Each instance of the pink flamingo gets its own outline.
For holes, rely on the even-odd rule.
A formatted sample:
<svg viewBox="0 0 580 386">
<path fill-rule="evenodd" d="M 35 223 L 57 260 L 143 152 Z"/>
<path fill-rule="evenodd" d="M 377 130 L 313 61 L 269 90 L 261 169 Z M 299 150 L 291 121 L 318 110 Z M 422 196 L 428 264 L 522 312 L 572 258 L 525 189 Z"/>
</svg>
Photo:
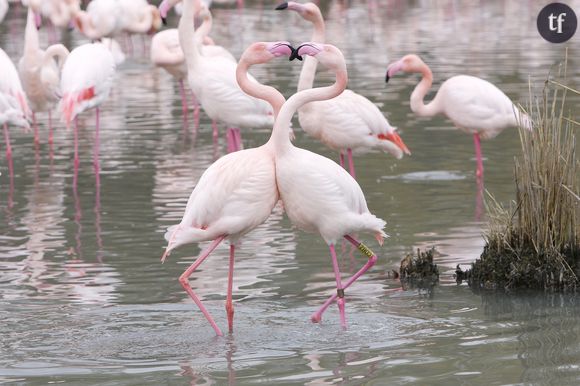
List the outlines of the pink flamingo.
<svg viewBox="0 0 580 386">
<path fill-rule="evenodd" d="M 78 148 L 78 122 L 77 115 L 88 109 L 96 107 L 96 125 L 94 151 L 94 166 L 96 178 L 96 187 L 99 188 L 100 184 L 98 155 L 99 151 L 99 105 L 107 99 L 111 89 L 115 72 L 115 64 L 113 56 L 109 50 L 101 43 L 88 43 L 80 46 L 72 50 L 65 63 L 62 71 L 61 84 L 62 99 L 59 107 L 68 129 L 74 118 L 74 172 L 73 186 L 76 190 L 79 161 Z"/>
<path fill-rule="evenodd" d="M 97 40 L 106 37 L 113 37 L 121 32 L 123 28 L 121 20 L 122 11 L 120 5 L 117 0 L 92 0 L 88 5 L 85 11 L 78 11 L 73 18 L 73 22 L 77 29 L 90 39 Z"/>
<path fill-rule="evenodd" d="M 313 322 L 319 322 L 325 309 L 337 298 L 341 326 L 346 327 L 344 290 L 376 263 L 377 256 L 368 248 L 350 235 L 359 232 L 368 232 L 373 233 L 380 245 L 386 235 L 383 230 L 386 223 L 369 212 L 363 192 L 357 182 L 345 169 L 329 159 L 312 152 L 296 147 L 292 144 L 287 134 L 293 114 L 306 103 L 334 98 L 343 92 L 347 83 L 347 74 L 345 61 L 340 50 L 331 45 L 311 42 L 303 44 L 295 50 L 294 58 L 303 55 L 314 56 L 322 65 L 335 72 L 336 80 L 332 86 L 302 90 L 291 96 L 283 106 L 276 120 L 273 131 L 276 147 L 276 180 L 281 199 L 288 217 L 297 227 L 306 231 L 319 233 L 329 246 L 336 282 L 337 291 L 311 318 Z M 354 245 L 369 258 L 365 265 L 343 284 L 334 246 L 343 237 Z"/>
<path fill-rule="evenodd" d="M 25 32 L 24 52 L 19 62 L 19 72 L 21 80 L 32 110 L 32 117 L 34 129 L 34 137 L 35 143 L 39 143 L 38 127 L 35 112 L 48 111 L 49 143 L 51 146 L 53 142 L 53 135 L 51 114 L 51 110 L 58 101 L 60 77 L 60 71 L 69 53 L 68 49 L 63 44 L 56 44 L 49 47 L 45 51 L 40 48 L 38 31 L 35 24 L 33 9 L 29 7 Z"/>
<path fill-rule="evenodd" d="M 403 153 L 410 154 L 408 149 L 394 128 L 390 124 L 375 104 L 363 96 L 347 89 L 335 98 L 330 100 L 318 101 L 306 104 L 298 110 L 299 122 L 306 133 L 322 142 L 329 147 L 340 152 L 341 165 L 344 165 L 344 153 L 347 153 L 350 173 L 355 177 L 355 171 L 352 153 L 364 153 L 376 148 L 389 153 L 399 159 L 403 157 Z M 276 10 L 288 9 L 297 12 L 302 18 L 313 24 L 314 29 L 311 42 L 325 43 L 325 24 L 319 7 L 311 2 L 303 4 L 290 1 L 279 5 Z M 318 62 L 313 58 L 307 57 L 304 62 L 298 86 L 298 91 L 312 88 Z"/>
<path fill-rule="evenodd" d="M 187 100 L 183 83 L 183 79 L 187 77 L 187 70 L 185 58 L 179 42 L 178 29 L 172 28 L 161 31 L 154 35 L 151 44 L 151 49 L 150 56 L 152 63 L 164 69 L 177 79 L 179 83 L 182 102 L 182 109 L 185 119 L 187 112 Z M 212 39 L 208 36 L 211 29 L 212 20 L 211 14 L 203 3 L 200 8 L 200 14 L 204 20 L 201 25 L 195 32 L 195 39 L 202 40 L 201 53 L 205 56 L 221 56 L 232 61 L 233 63 L 237 63 L 235 57 L 223 47 L 215 45 Z M 199 116 L 199 105 L 195 102 L 194 120 L 197 128 Z"/>
<path fill-rule="evenodd" d="M 216 333 L 221 336 L 221 331 L 210 314 L 190 286 L 188 279 L 197 268 L 226 237 L 230 242 L 230 254 L 227 298 L 226 303 L 229 331 L 233 332 L 233 316 L 234 312 L 232 300 L 233 272 L 235 246 L 242 236 L 264 222 L 269 216 L 279 198 L 276 182 L 274 158 L 276 152 L 272 137 L 267 143 L 259 147 L 230 153 L 214 162 L 201 176 L 189 198 L 181 223 L 170 227 L 165 236 L 168 242 L 166 250 L 162 257 L 163 262 L 173 249 L 186 244 L 212 240 L 211 244 L 205 249 L 191 266 L 180 276 L 179 280 L 182 286 L 200 309 Z M 289 56 L 293 50 L 287 42 L 265 43 L 252 44 L 244 53 L 237 68 L 237 78 L 243 88 L 269 101 L 277 113 L 284 102 L 283 96 L 272 88 L 247 79 L 247 71 L 250 65 L 266 62 L 278 56 Z"/>
<path fill-rule="evenodd" d="M 388 66 L 386 74 L 386 81 L 401 71 L 408 73 L 420 73 L 423 77 L 412 93 L 410 99 L 411 110 L 418 116 L 429 117 L 441 114 L 450 119 L 457 128 L 469 134 L 473 134 L 477 166 L 476 175 L 479 179 L 483 177 L 483 166 L 480 139 L 492 139 L 508 127 L 515 127 L 519 124 L 531 130 L 531 122 L 527 116 L 521 112 L 503 92 L 490 82 L 473 76 L 461 75 L 451 77 L 442 84 L 433 100 L 426 105 L 423 98 L 432 86 L 433 76 L 431 70 L 417 55 L 409 54 Z"/>
<path fill-rule="evenodd" d="M 2 22 L 4 18 L 8 11 L 9 7 L 8 0 L 0 0 L 0 23 Z"/>
<path fill-rule="evenodd" d="M 198 97 L 202 107 L 209 117 L 216 122 L 224 122 L 228 127 L 228 137 L 233 139 L 230 143 L 235 150 L 241 147 L 240 127 L 245 128 L 258 127 L 263 128 L 272 127 L 274 121 L 272 107 L 264 101 L 249 96 L 242 91 L 236 81 L 236 65 L 231 60 L 220 57 L 205 57 L 200 50 L 200 42 L 194 39 L 195 28 L 193 23 L 194 5 L 194 0 L 188 0 L 184 1 L 183 13 L 179 22 L 179 40 L 186 58 L 189 85 L 194 94 Z M 214 141 L 217 137 L 217 126 L 214 126 Z"/>
<path fill-rule="evenodd" d="M 30 126 L 27 120 L 30 114 L 30 112 L 24 91 L 19 78 L 16 68 L 6 53 L 0 48 L 0 78 L 0 122 L 3 126 L 6 150 L 6 157 L 8 164 L 10 180 L 10 186 L 13 187 L 13 168 L 12 151 L 8 128 L 8 123 L 23 127 L 27 130 Z"/>
</svg>

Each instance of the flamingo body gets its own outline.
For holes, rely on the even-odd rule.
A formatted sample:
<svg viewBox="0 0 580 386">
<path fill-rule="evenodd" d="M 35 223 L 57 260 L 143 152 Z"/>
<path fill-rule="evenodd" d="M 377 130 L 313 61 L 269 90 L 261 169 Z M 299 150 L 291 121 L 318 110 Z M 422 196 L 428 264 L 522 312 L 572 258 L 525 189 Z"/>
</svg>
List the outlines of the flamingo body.
<svg viewBox="0 0 580 386">
<path fill-rule="evenodd" d="M 25 93 L 22 86 L 17 70 L 13 63 L 4 50 L 0 49 L 0 75 L 0 93 L 4 94 L 7 100 L 13 98 L 17 101 L 21 111 L 24 116 L 28 118 L 30 111 Z M 7 104 L 13 106 L 13 101 Z"/>
<path fill-rule="evenodd" d="M 84 111 L 99 105 L 108 97 L 113 82 L 115 71 L 115 64 L 113 56 L 109 50 L 101 43 L 88 43 L 80 46 L 74 49 L 70 54 L 63 67 L 61 82 L 61 89 L 63 96 L 61 103 L 61 110 L 68 127 L 75 116 Z"/>
<path fill-rule="evenodd" d="M 99 39 L 105 37 L 112 37 L 120 32 L 123 27 L 121 19 L 122 11 L 118 1 L 116 0 L 92 0 L 88 5 L 86 11 L 79 11 L 76 15 L 74 20 L 77 27 L 84 35 L 91 39 Z"/>
<path fill-rule="evenodd" d="M 9 5 L 7 0 L 0 0 L 0 23 L 2 22 L 9 9 Z"/>
</svg>

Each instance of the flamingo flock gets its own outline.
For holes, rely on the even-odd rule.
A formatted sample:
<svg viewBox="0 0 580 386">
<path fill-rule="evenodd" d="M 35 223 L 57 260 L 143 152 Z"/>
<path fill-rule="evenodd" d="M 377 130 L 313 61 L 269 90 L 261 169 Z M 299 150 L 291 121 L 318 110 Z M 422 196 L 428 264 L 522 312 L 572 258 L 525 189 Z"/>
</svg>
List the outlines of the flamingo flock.
<svg viewBox="0 0 580 386">
<path fill-rule="evenodd" d="M 225 124 L 228 153 L 209 166 L 199 179 L 189 197 L 181 222 L 168 228 L 165 234 L 167 244 L 162 261 L 175 249 L 191 243 L 211 242 L 179 278 L 179 283 L 199 308 L 217 336 L 224 334 L 188 281 L 221 242 L 228 241 L 230 250 L 226 310 L 229 333 L 234 331 L 233 279 L 236 249 L 245 235 L 266 221 L 279 202 L 295 228 L 320 235 L 328 247 L 336 289 L 310 318 L 318 324 L 329 306 L 336 302 L 341 328 L 347 328 L 345 291 L 377 262 L 379 256 L 357 238 L 361 235 L 372 235 L 381 247 L 385 238 L 386 221 L 372 214 L 356 177 L 353 154 L 363 154 L 379 150 L 400 159 L 411 153 L 396 129 L 370 99 L 347 88 L 348 74 L 345 58 L 337 46 L 326 43 L 325 24 L 320 8 L 314 3 L 285 2 L 274 8 L 279 11 L 296 13 L 313 26 L 311 41 L 293 45 L 289 36 L 280 36 L 280 41 L 251 43 L 238 60 L 226 49 L 216 44 L 210 36 L 214 21 L 208 4 L 198 0 L 163 0 L 158 8 L 144 0 L 91 0 L 83 11 L 80 0 L 21 0 L 28 7 L 23 52 L 17 67 L 0 47 L 0 115 L 11 189 L 14 177 L 9 125 L 29 129 L 32 122 L 35 144 L 40 141 L 36 112 L 49 112 L 49 144 L 53 143 L 52 114 L 55 106 L 65 127 L 74 129 L 73 187 L 75 194 L 79 164 L 78 114 L 95 109 L 95 135 L 93 159 L 97 192 L 100 185 L 99 149 L 100 107 L 114 88 L 116 74 L 115 39 L 124 34 L 152 34 L 150 57 L 152 65 L 162 67 L 179 82 L 184 120 L 189 109 L 185 81 L 192 94 L 196 120 L 201 108 L 212 120 L 214 146 L 219 142 L 218 124 Z M 443 83 L 432 101 L 425 105 L 424 98 L 433 83 L 433 73 L 418 55 L 409 54 L 386 66 L 386 82 L 400 72 L 421 74 L 422 78 L 410 96 L 410 110 L 418 116 L 427 117 L 443 114 L 460 130 L 473 135 L 476 155 L 476 180 L 483 181 L 483 163 L 480 140 L 493 138 L 506 128 L 520 126 L 531 129 L 531 122 L 500 89 L 485 80 L 467 75 L 454 76 Z M 287 98 L 276 88 L 261 83 L 249 74 L 250 67 L 276 60 L 280 67 L 303 62 L 296 92 Z M 43 19 L 58 28 L 72 26 L 92 41 L 70 49 L 59 43 L 41 49 L 39 35 Z M 338 152 L 340 163 L 292 144 L 291 120 L 296 114 L 305 133 Z M 337 258 L 336 245 L 343 240 L 349 242 L 365 256 L 366 262 L 349 278 L 345 279 Z M 272 134 L 262 146 L 244 149 L 241 132 L 253 129 L 270 129 Z M 318 64 L 334 74 L 334 83 L 328 86 L 313 87 Z M 178 27 L 160 30 L 169 9 L 181 6 Z M 0 0 L 0 22 L 7 11 L 7 1 Z M 237 1 L 237 7 L 243 7 L 243 1 Z"/>
</svg>

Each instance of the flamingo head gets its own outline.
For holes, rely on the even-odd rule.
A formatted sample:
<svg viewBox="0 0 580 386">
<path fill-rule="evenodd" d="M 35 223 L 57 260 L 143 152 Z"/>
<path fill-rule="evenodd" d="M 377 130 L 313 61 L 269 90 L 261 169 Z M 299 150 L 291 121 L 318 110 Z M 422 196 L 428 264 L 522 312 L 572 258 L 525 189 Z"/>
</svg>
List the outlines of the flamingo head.
<svg viewBox="0 0 580 386">
<path fill-rule="evenodd" d="M 302 60 L 302 56 L 305 55 L 316 57 L 319 62 L 324 66 L 332 70 L 343 70 L 346 74 L 346 67 L 345 60 L 341 51 L 333 45 L 310 42 L 305 42 L 300 45 L 295 51 L 291 57 L 291 60 L 295 59 Z"/>
<path fill-rule="evenodd" d="M 400 159 L 404 156 L 402 154 L 411 155 L 411 153 L 395 129 L 393 129 L 383 134 L 379 134 L 378 138 L 382 140 L 388 141 L 389 146 L 385 146 L 385 150 L 394 156 L 395 158 Z"/>
<path fill-rule="evenodd" d="M 160 12 L 157 7 L 153 6 L 150 6 L 150 10 L 152 14 L 152 18 L 151 27 L 147 33 L 152 34 L 156 32 L 161 29 L 162 25 L 164 24 L 163 21 L 164 19 L 161 17 Z"/>
<path fill-rule="evenodd" d="M 300 14 L 301 17 L 308 21 L 312 22 L 321 21 L 323 20 L 321 12 L 318 6 L 312 2 L 304 3 L 304 4 L 291 1 L 279 4 L 275 9 L 278 10 L 284 10 L 286 9 L 294 11 Z"/>
<path fill-rule="evenodd" d="M 166 22 L 167 14 L 171 8 L 173 8 L 176 4 L 180 2 L 182 0 L 164 0 L 159 4 L 158 8 L 160 17 L 163 24 L 166 25 Z"/>
<path fill-rule="evenodd" d="M 388 84 L 389 79 L 397 73 L 401 71 L 408 73 L 412 73 L 421 72 L 426 65 L 421 59 L 420 57 L 414 54 L 410 54 L 403 57 L 397 61 L 388 66 L 386 74 L 385 80 Z"/>
<path fill-rule="evenodd" d="M 291 57 L 295 51 L 288 41 L 279 41 L 277 42 L 257 42 L 248 47 L 241 57 L 240 62 L 245 61 L 252 64 L 258 64 L 265 63 L 276 57 L 284 56 Z"/>
</svg>

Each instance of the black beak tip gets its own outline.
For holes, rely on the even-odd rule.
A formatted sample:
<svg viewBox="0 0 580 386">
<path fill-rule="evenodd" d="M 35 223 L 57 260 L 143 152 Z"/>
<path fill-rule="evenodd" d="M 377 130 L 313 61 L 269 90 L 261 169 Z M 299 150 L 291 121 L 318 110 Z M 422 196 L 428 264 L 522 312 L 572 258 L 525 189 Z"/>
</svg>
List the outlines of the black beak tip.
<svg viewBox="0 0 580 386">
<path fill-rule="evenodd" d="M 167 19 L 165 17 L 161 17 L 162 24 L 165 26 L 167 25 Z"/>
<path fill-rule="evenodd" d="M 390 78 L 388 73 L 387 71 L 385 78 L 385 82 L 388 83 Z"/>
<path fill-rule="evenodd" d="M 285 2 L 280 4 L 274 9 L 277 10 L 283 10 L 288 8 L 288 4 L 289 3 Z"/>
</svg>

